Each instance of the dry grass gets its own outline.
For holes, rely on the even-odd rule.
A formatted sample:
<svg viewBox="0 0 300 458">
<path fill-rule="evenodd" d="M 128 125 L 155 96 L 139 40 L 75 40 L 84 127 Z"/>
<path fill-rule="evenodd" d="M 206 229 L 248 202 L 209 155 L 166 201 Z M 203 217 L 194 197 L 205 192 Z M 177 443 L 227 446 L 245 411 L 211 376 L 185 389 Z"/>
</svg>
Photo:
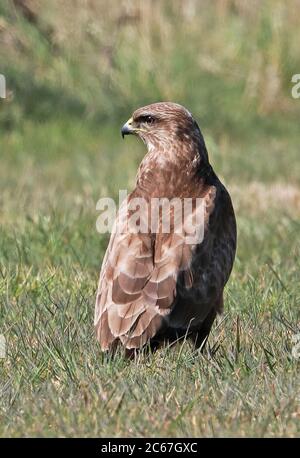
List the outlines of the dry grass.
<svg viewBox="0 0 300 458">
<path fill-rule="evenodd" d="M 282 216 L 288 215 L 296 219 L 300 218 L 300 187 L 291 184 L 276 182 L 269 184 L 254 181 L 249 183 L 246 185 L 231 185 L 231 190 L 236 210 L 239 212 L 247 212 L 255 218 L 257 218 L 264 214 L 271 212 L 277 212 L 282 214 Z"/>
</svg>

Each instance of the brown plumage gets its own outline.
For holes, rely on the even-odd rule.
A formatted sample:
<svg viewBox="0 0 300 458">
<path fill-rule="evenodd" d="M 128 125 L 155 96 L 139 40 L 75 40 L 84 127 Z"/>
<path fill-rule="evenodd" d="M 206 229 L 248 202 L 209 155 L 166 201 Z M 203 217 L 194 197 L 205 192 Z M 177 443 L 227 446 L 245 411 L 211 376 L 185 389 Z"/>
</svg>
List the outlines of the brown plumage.
<svg viewBox="0 0 300 458">
<path fill-rule="evenodd" d="M 148 343 L 155 345 L 162 341 L 171 341 L 185 335 L 190 336 L 198 347 L 204 343 L 217 313 L 223 310 L 223 290 L 232 269 L 236 247 L 236 225 L 234 212 L 229 194 L 217 177 L 209 163 L 207 151 L 200 129 L 190 113 L 182 106 L 172 103 L 156 103 L 137 110 L 122 129 L 122 135 L 135 134 L 143 140 L 148 150 L 139 167 L 135 188 L 120 208 L 117 218 L 118 231 L 113 232 L 102 264 L 95 309 L 95 328 L 102 350 L 112 349 L 120 341 L 127 349 L 139 348 Z M 136 197 L 146 200 L 148 207 L 140 213 L 139 223 L 148 222 L 153 198 L 177 198 L 181 203 L 186 198 L 192 198 L 193 203 L 189 213 L 185 214 L 181 231 L 176 230 L 176 216 L 174 208 L 170 207 L 170 231 L 165 231 L 160 213 L 155 226 L 143 233 L 133 233 L 126 225 L 132 212 L 130 205 Z M 204 203 L 203 238 L 187 244 L 187 237 L 197 213 L 196 198 L 202 198 Z"/>
</svg>

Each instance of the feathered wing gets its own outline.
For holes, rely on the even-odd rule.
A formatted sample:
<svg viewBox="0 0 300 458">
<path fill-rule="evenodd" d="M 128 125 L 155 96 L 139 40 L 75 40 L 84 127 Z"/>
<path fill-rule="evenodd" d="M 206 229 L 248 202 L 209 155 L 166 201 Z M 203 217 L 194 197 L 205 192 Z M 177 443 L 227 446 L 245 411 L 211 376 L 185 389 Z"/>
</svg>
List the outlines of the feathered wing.
<svg viewBox="0 0 300 458">
<path fill-rule="evenodd" d="M 95 314 L 95 323 L 97 337 L 103 350 L 108 350 L 118 339 L 128 349 L 141 347 L 156 334 L 162 323 L 163 317 L 169 314 L 176 292 L 176 284 L 179 272 L 183 270 L 187 289 L 192 285 L 192 274 L 190 270 L 190 261 L 192 256 L 193 244 L 186 244 L 186 231 L 191 232 L 187 226 L 191 223 L 190 218 L 186 218 L 181 233 L 172 232 L 167 234 L 161 232 L 161 226 L 157 233 L 135 233 L 128 231 L 127 202 L 121 206 L 102 265 L 96 301 Z M 211 203 L 214 197 L 214 187 L 213 192 L 208 194 L 204 224 L 208 222 L 208 216 L 212 209 Z"/>
<path fill-rule="evenodd" d="M 115 231 L 112 235 L 101 270 L 95 312 L 95 322 L 97 337 L 103 350 L 108 349 L 116 339 L 120 340 L 126 348 L 137 348 L 143 346 L 157 331 L 161 325 L 163 316 L 169 313 L 170 307 L 174 299 L 177 275 L 179 267 L 177 248 L 179 241 L 175 234 L 168 234 L 168 241 L 159 244 L 159 253 L 155 248 L 157 241 L 156 235 L 129 232 L 125 230 L 126 218 L 126 213 L 121 207 L 116 223 Z"/>
</svg>

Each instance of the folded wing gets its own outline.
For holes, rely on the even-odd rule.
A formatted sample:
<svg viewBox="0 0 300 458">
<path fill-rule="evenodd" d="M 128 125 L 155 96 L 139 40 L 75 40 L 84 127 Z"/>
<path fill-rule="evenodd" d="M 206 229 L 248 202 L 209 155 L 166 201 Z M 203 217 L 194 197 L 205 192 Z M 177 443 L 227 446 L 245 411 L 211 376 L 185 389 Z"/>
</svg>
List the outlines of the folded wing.
<svg viewBox="0 0 300 458">
<path fill-rule="evenodd" d="M 141 347 L 156 334 L 162 324 L 163 318 L 169 314 L 176 294 L 176 283 L 179 272 L 183 270 L 187 288 L 192 285 L 192 273 L 189 268 L 194 244 L 186 244 L 186 232 L 184 226 L 182 232 L 162 233 L 161 229 L 154 233 L 135 233 L 128 230 L 128 223 L 127 200 L 120 209 L 102 265 L 96 301 L 94 322 L 96 330 L 97 338 L 100 343 L 102 350 L 107 350 L 115 343 L 119 341 L 128 349 Z M 185 220 L 190 225 L 190 217 Z M 207 218 L 206 214 L 204 225 Z"/>
</svg>

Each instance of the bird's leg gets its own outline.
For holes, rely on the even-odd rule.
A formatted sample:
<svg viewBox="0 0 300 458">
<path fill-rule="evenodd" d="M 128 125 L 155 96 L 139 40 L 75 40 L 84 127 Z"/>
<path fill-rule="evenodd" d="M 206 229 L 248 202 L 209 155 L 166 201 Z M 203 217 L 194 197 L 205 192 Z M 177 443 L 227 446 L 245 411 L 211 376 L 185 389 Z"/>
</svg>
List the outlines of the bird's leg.
<svg viewBox="0 0 300 458">
<path fill-rule="evenodd" d="M 201 353 L 202 353 L 207 342 L 210 331 L 217 314 L 216 308 L 214 307 L 213 307 L 203 322 L 199 330 L 193 333 L 189 336 L 191 338 L 196 349 L 200 349 Z"/>
</svg>

